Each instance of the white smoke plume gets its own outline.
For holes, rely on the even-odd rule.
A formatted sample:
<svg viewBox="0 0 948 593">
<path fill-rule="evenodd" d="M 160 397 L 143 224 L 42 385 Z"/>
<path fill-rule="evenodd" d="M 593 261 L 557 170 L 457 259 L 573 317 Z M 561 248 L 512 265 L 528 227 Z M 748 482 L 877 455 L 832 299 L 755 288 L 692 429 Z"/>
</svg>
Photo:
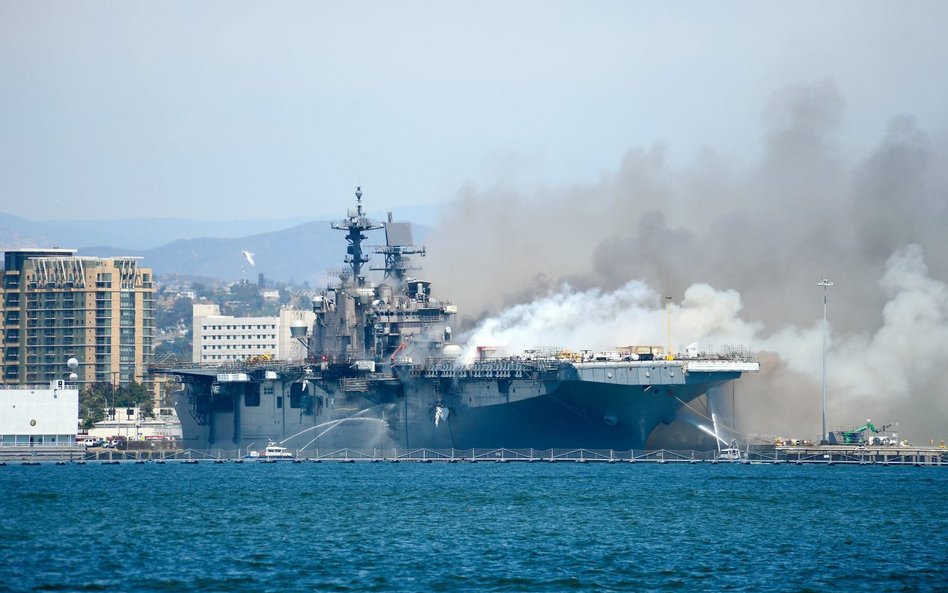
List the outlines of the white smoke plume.
<svg viewBox="0 0 948 593">
<path fill-rule="evenodd" d="M 617 290 L 605 292 L 595 288 L 579 292 L 566 284 L 558 291 L 524 304 L 514 306 L 480 322 L 467 337 L 462 359 L 469 361 L 473 359 L 479 346 L 497 347 L 512 355 L 534 348 L 573 348 L 580 339 L 585 350 L 608 351 L 622 346 L 637 345 L 666 346 L 670 337 L 668 327 L 672 326 L 676 335 L 688 336 L 688 341 L 703 340 L 707 348 L 740 346 L 740 342 L 755 338 L 759 325 L 742 321 L 738 315 L 742 307 L 739 295 L 733 290 L 718 291 L 707 285 L 697 284 L 687 288 L 683 303 L 655 309 L 654 304 L 661 301 L 659 294 L 639 281 L 631 281 Z"/>
<path fill-rule="evenodd" d="M 652 343 L 655 339 L 647 332 L 653 324 L 654 313 L 647 306 L 656 299 L 654 293 L 639 281 L 632 281 L 614 291 L 603 292 L 596 288 L 578 292 L 566 284 L 559 290 L 528 303 L 517 305 L 481 322 L 468 338 L 462 359 L 468 362 L 475 357 L 475 349 L 481 346 L 498 347 L 513 355 L 538 346 L 547 348 L 574 344 L 576 335 L 582 335 L 587 348 L 604 350 L 613 348 L 617 345 L 637 342 Z"/>
<path fill-rule="evenodd" d="M 738 420 L 745 431 L 816 437 L 820 429 L 823 290 L 815 284 L 825 277 L 836 283 L 829 291 L 827 415 L 829 426 L 854 427 L 870 416 L 879 424 L 899 421 L 903 435 L 922 441 L 948 437 L 947 396 L 943 378 L 948 348 L 948 317 L 945 280 L 948 275 L 948 253 L 942 236 L 948 225 L 948 178 L 943 171 L 948 155 L 941 135 L 930 135 L 910 116 L 893 117 L 878 144 L 860 158 L 838 150 L 836 140 L 845 119 L 845 100 L 831 80 L 789 87 L 775 94 L 763 117 L 763 151 L 757 162 L 742 168 L 708 149 L 690 166 L 675 168 L 666 163 L 661 147 L 629 150 L 616 172 L 588 185 L 529 193 L 506 188 L 466 188 L 428 242 L 433 254 L 426 265 L 442 293 L 458 303 L 474 330 L 471 343 L 517 349 L 547 346 L 575 349 L 608 349 L 635 343 L 666 344 L 664 295 L 671 295 L 672 349 L 696 341 L 704 348 L 741 344 L 760 354 L 762 373 L 737 383 Z"/>
</svg>

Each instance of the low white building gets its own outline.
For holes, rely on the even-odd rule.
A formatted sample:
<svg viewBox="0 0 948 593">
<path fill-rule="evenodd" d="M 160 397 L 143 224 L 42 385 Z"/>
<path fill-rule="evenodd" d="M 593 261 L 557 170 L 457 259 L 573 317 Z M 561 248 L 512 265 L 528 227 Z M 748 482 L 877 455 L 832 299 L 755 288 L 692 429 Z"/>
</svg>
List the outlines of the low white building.
<svg viewBox="0 0 948 593">
<path fill-rule="evenodd" d="M 47 386 L 0 386 L 0 447 L 64 447 L 75 446 L 79 417 L 79 393 L 77 387 L 60 380 L 54 380 Z"/>
<path fill-rule="evenodd" d="M 193 338 L 192 361 L 204 364 L 227 364 L 259 356 L 268 356 L 278 360 L 296 360 L 305 358 L 307 348 L 291 337 L 290 328 L 294 321 L 301 320 L 310 328 L 316 316 L 310 311 L 282 310 L 279 317 L 237 317 L 220 315 L 219 307 L 215 304 L 199 304 L 193 305 Z"/>
<path fill-rule="evenodd" d="M 106 419 L 95 423 L 93 428 L 89 430 L 89 436 L 101 439 L 110 439 L 114 437 L 121 437 L 129 441 L 161 438 L 171 440 L 181 440 L 182 436 L 181 425 L 172 408 L 158 409 L 156 417 L 146 417 L 140 408 L 119 406 L 115 408 L 115 413 L 112 418 L 106 412 Z"/>
</svg>

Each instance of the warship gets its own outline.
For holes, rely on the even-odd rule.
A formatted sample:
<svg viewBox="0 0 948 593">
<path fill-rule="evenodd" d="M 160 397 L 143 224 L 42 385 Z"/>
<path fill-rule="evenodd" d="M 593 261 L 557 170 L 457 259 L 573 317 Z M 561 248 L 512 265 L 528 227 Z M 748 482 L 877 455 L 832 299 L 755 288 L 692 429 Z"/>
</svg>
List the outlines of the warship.
<svg viewBox="0 0 948 593">
<path fill-rule="evenodd" d="M 311 326 L 298 319 L 290 329 L 293 339 L 306 346 L 306 359 L 294 361 L 250 360 L 235 364 L 158 370 L 180 382 L 173 397 L 187 447 L 198 449 L 233 449 L 274 442 L 294 450 L 417 448 L 446 449 L 500 448 L 523 449 L 581 448 L 622 450 L 643 448 L 656 425 L 671 423 L 683 405 L 760 367 L 741 350 L 712 356 L 691 350 L 680 356 L 665 355 L 660 348 L 629 348 L 618 352 L 532 351 L 515 356 L 500 356 L 490 348 L 477 348 L 474 356 L 462 357 L 462 347 L 451 340 L 458 313 L 456 305 L 434 298 L 430 282 L 415 278 L 412 256 L 425 256 L 425 248 L 413 244 L 411 223 L 373 220 L 363 210 L 361 188 L 356 188 L 356 206 L 331 227 L 344 232 L 347 243 L 345 261 L 336 281 L 311 299 L 315 320 Z M 383 260 L 379 282 L 369 282 L 363 271 L 369 259 L 366 233 L 384 229 L 386 243 L 373 249 Z"/>
</svg>

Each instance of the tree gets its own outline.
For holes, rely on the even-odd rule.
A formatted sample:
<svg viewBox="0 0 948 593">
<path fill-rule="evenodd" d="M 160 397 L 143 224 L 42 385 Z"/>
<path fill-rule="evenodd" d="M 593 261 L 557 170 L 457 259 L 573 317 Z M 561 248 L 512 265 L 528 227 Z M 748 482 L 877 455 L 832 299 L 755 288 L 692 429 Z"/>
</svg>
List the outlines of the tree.
<svg viewBox="0 0 948 593">
<path fill-rule="evenodd" d="M 163 360 L 170 357 L 180 361 L 190 361 L 192 354 L 192 342 L 190 336 L 191 332 L 189 330 L 186 335 L 177 337 L 172 340 L 166 340 L 156 345 L 154 349 L 154 358 Z"/>
<path fill-rule="evenodd" d="M 200 299 L 202 298 L 212 300 L 215 295 L 213 289 L 200 282 L 192 282 L 191 288 L 195 293 L 196 297 Z"/>
<path fill-rule="evenodd" d="M 116 407 L 139 407 L 145 416 L 153 416 L 153 407 L 152 394 L 139 383 L 132 381 L 126 385 L 122 385 L 116 389 Z"/>
<path fill-rule="evenodd" d="M 178 327 L 190 327 L 192 323 L 193 304 L 191 299 L 182 297 L 176 299 L 171 307 L 166 309 L 161 308 L 157 311 L 156 320 L 157 329 L 168 330 Z"/>
<path fill-rule="evenodd" d="M 93 427 L 94 423 L 105 419 L 106 411 L 109 401 L 109 395 L 112 387 L 106 383 L 96 383 L 89 386 L 80 393 L 79 404 L 79 410 L 83 428 L 87 430 Z"/>
</svg>

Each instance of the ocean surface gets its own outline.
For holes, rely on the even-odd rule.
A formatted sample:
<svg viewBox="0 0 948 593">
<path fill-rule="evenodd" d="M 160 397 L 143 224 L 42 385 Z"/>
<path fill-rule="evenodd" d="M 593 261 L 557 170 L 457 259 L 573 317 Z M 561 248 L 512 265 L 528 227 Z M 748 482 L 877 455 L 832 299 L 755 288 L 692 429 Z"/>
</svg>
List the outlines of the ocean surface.
<svg viewBox="0 0 948 593">
<path fill-rule="evenodd" d="M 97 465 L 0 466 L 0 591 L 237 591 L 260 592 L 325 591 L 945 591 L 948 586 L 948 469 L 866 466 L 587 464 L 561 463 L 459 464 L 373 463 Z"/>
</svg>

